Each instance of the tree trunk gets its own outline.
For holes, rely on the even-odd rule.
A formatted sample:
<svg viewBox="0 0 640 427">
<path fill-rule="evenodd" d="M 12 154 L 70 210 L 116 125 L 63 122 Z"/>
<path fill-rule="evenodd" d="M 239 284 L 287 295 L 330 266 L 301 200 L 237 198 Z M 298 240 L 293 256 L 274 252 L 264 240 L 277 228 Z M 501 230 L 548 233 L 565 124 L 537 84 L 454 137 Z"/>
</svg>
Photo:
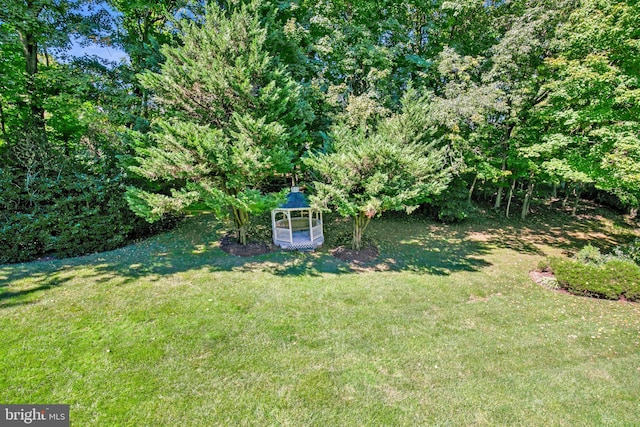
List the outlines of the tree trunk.
<svg viewBox="0 0 640 427">
<path fill-rule="evenodd" d="M 523 221 L 526 217 L 529 211 L 530 203 L 532 198 L 534 187 L 534 182 L 530 179 L 527 189 L 525 197 L 522 208 L 521 217 Z"/>
<path fill-rule="evenodd" d="M 572 209 L 572 216 L 576 216 L 581 194 L 581 187 L 577 185 L 573 192 L 575 197 L 575 200 Z"/>
<path fill-rule="evenodd" d="M 26 83 L 26 90 L 27 94 L 26 101 L 28 110 L 25 122 L 24 138 L 25 150 L 31 153 L 36 152 L 41 152 L 43 156 L 35 160 L 46 164 L 47 148 L 47 137 L 45 127 L 44 109 L 42 106 L 36 83 L 36 79 L 38 72 L 38 43 L 34 34 L 27 31 L 20 31 L 19 35 L 22 46 L 25 59 Z"/>
<path fill-rule="evenodd" d="M 494 206 L 495 211 L 496 210 L 500 208 L 503 195 L 503 187 L 499 185 L 498 189 Z"/>
<path fill-rule="evenodd" d="M 362 249 L 362 239 L 364 231 L 370 222 L 370 218 L 363 213 L 359 213 L 358 215 L 354 216 L 354 225 L 352 243 L 352 249 L 358 251 Z"/>
<path fill-rule="evenodd" d="M 46 45 L 47 44 L 43 44 L 43 49 L 45 61 L 46 68 L 50 66 L 50 62 L 49 55 Z"/>
<path fill-rule="evenodd" d="M 238 243 L 245 245 L 247 244 L 247 230 L 249 222 L 249 216 L 248 212 L 238 209 L 234 205 L 233 209 L 234 219 L 234 223 L 236 230 Z"/>
<path fill-rule="evenodd" d="M 31 113 L 31 125 L 35 126 L 35 130 L 44 132 L 45 127 L 44 122 L 44 110 L 40 104 L 39 96 L 36 85 L 36 76 L 38 72 L 38 43 L 34 34 L 27 32 L 20 32 L 20 38 L 22 45 L 25 59 L 26 83 L 26 89 L 28 97 L 28 102 Z"/>
<path fill-rule="evenodd" d="M 496 210 L 500 208 L 503 196 L 504 188 L 500 185 L 499 185 L 495 203 L 494 205 L 494 209 L 497 209 Z M 506 154 L 503 158 L 501 165 L 501 170 L 503 174 L 503 176 L 506 169 L 506 161 L 507 159 Z M 507 133 L 507 140 L 510 136 L 513 128 L 511 125 Z M 503 181 L 503 178 L 501 178 L 499 184 Z"/>
<path fill-rule="evenodd" d="M 510 123 L 507 128 L 505 133 L 504 140 L 501 145 L 504 153 L 501 164 L 501 169 L 503 176 L 506 169 L 507 157 L 508 143 L 512 135 L 515 125 Z M 498 189 L 498 192 L 494 206 L 494 209 L 499 209 L 501 205 L 504 191 L 503 187 L 500 185 Z M 503 179 L 501 176 L 500 183 Z"/>
<path fill-rule="evenodd" d="M 468 193 L 467 204 L 470 205 L 471 205 L 471 201 L 473 192 L 478 179 L 477 174 L 474 178 L 473 182 Z"/>
<path fill-rule="evenodd" d="M 514 191 L 515 190 L 516 182 L 516 178 L 514 177 L 511 184 L 509 192 L 508 201 L 506 209 L 506 217 L 509 218 L 510 214 L 510 209 Z"/>
<path fill-rule="evenodd" d="M 3 136 L 6 136 L 6 121 L 4 113 L 4 111 L 1 101 L 0 104 L 0 129 L 2 133 Z"/>
</svg>

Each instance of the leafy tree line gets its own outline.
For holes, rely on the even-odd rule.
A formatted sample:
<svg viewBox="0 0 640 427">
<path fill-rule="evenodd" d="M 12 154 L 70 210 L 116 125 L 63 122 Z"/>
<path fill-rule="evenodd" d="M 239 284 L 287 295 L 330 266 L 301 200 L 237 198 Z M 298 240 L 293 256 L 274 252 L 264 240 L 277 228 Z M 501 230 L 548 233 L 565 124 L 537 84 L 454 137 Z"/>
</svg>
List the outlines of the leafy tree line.
<svg viewBox="0 0 640 427">
<path fill-rule="evenodd" d="M 369 219 L 387 210 L 411 210 L 422 204 L 442 220 L 462 220 L 479 196 L 510 217 L 517 205 L 524 220 L 535 197 L 558 197 L 575 205 L 586 191 L 604 191 L 621 206 L 633 211 L 639 206 L 639 4 L 630 1 L 578 0 L 323 1 L 193 2 L 184 0 L 123 1 L 2 0 L 0 10 L 2 85 L 0 92 L 2 245 L 13 250 L 3 260 L 28 259 L 46 252 L 79 253 L 115 246 L 147 231 L 131 211 L 153 221 L 199 200 L 224 217 L 233 218 L 240 242 L 245 242 L 248 217 L 278 203 L 288 182 L 304 180 L 313 188 L 316 202 L 354 218 L 354 247 L 358 247 Z M 93 57 L 62 63 L 51 54 L 64 51 L 72 37 L 120 47 L 131 60 L 111 65 Z"/>
<path fill-rule="evenodd" d="M 129 114 L 120 109 L 125 103 L 127 81 L 122 69 L 109 67 L 91 58 L 82 58 L 70 63 L 61 63 L 55 56 L 69 48 L 73 39 L 99 39 L 105 36 L 110 17 L 102 10 L 93 8 L 93 3 L 77 1 L 37 0 L 16 2 L 3 0 L 0 5 L 0 184 L 0 263 L 29 260 L 51 253 L 61 257 L 113 249 L 132 239 L 143 236 L 152 231 L 151 227 L 128 209 L 124 196 L 128 182 L 127 171 L 120 159 L 132 150 L 122 137 Z"/>
</svg>

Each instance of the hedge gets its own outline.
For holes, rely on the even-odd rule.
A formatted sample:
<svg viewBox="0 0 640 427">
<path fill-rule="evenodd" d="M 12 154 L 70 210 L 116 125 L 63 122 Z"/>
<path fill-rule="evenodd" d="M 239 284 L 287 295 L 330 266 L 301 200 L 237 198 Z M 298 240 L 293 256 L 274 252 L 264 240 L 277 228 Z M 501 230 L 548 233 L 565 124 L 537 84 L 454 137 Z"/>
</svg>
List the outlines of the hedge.
<svg viewBox="0 0 640 427">
<path fill-rule="evenodd" d="M 575 260 L 555 257 L 549 259 L 549 264 L 560 286 L 573 294 L 608 299 L 617 300 L 623 297 L 628 300 L 635 301 L 640 301 L 640 267 L 630 260 L 612 259 L 607 261 L 600 265 L 586 264 Z"/>
</svg>

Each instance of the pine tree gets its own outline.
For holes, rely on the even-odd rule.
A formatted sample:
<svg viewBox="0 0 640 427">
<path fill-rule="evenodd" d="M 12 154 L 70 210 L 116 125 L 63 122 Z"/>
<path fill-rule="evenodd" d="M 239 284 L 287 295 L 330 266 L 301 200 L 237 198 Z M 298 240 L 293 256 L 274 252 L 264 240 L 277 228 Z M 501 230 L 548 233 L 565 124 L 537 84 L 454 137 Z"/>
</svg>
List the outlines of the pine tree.
<svg viewBox="0 0 640 427">
<path fill-rule="evenodd" d="M 203 22 L 183 21 L 180 26 L 182 36 L 180 46 L 163 48 L 162 52 L 166 59 L 159 73 L 147 72 L 140 76 L 141 83 L 155 94 L 154 102 L 173 119 L 157 121 L 153 138 L 158 145 L 138 150 L 137 165 L 130 169 L 149 180 L 169 184 L 168 191 L 156 194 L 136 188 L 128 190 L 128 201 L 135 212 L 153 222 L 168 212 L 182 210 L 196 201 L 202 201 L 222 218 L 232 214 L 240 243 L 246 244 L 249 216 L 273 207 L 282 197 L 278 194 L 264 194 L 264 186 L 275 176 L 291 171 L 293 157 L 305 141 L 305 124 L 310 118 L 309 110 L 300 97 L 300 88 L 282 66 L 275 65 L 265 48 L 265 30 L 259 25 L 255 4 L 224 11 L 214 5 L 208 8 Z"/>
</svg>

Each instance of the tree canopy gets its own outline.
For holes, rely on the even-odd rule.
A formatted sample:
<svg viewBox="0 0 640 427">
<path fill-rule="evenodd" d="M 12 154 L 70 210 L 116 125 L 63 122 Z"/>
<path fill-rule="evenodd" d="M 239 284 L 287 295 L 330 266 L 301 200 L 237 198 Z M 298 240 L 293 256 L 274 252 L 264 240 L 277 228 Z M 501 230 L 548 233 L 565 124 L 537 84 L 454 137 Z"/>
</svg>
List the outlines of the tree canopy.
<svg viewBox="0 0 640 427">
<path fill-rule="evenodd" d="M 152 221 L 158 219 L 166 212 L 180 210 L 197 201 L 203 202 L 221 217 L 226 217 L 226 208 L 231 208 L 240 243 L 245 243 L 249 214 L 259 213 L 270 207 L 274 207 L 281 197 L 264 193 L 268 180 L 292 171 L 294 154 L 305 140 L 305 124 L 310 113 L 300 96 L 300 88 L 283 67 L 275 63 L 264 47 L 266 36 L 253 6 L 244 6 L 227 12 L 215 7 L 207 9 L 203 22 L 182 21 L 180 25 L 180 44 L 176 47 L 166 46 L 161 50 L 166 59 L 158 73 L 149 71 L 140 77 L 143 86 L 154 93 L 153 101 L 172 115 L 171 119 L 158 121 L 157 130 L 151 134 L 157 145 L 139 149 L 138 166 L 131 167 L 132 171 L 153 181 L 164 180 L 170 183 L 169 194 L 153 193 L 135 188 L 129 189 L 128 198 L 132 210 Z"/>
<path fill-rule="evenodd" d="M 311 168 L 316 179 L 314 186 L 315 193 L 312 200 L 316 207 L 325 209 L 334 205 L 340 215 L 353 218 L 354 224 L 352 248 L 359 251 L 362 246 L 362 236 L 370 220 L 386 211 L 405 211 L 409 214 L 420 205 L 431 201 L 433 197 L 445 190 L 450 180 L 451 167 L 448 163 L 447 147 L 438 147 L 435 141 L 428 141 L 424 134 L 420 113 L 423 109 L 425 98 L 418 98 L 414 90 L 408 90 L 402 111 L 380 122 L 376 129 L 368 129 L 366 122 L 358 124 L 354 129 L 345 124 L 336 124 L 330 135 L 332 143 L 329 152 L 313 153 L 304 160 L 306 165 Z"/>
<path fill-rule="evenodd" d="M 308 185 L 319 201 L 348 216 L 416 206 L 442 220 L 462 220 L 478 201 L 508 216 L 517 209 L 525 220 L 537 199 L 570 201 L 575 213 L 582 197 L 596 198 L 631 213 L 640 208 L 640 4 L 626 0 L 498 1 L 475 0 L 291 1 L 124 1 L 0 0 L 0 144 L 2 243 L 6 260 L 28 259 L 48 252 L 79 253 L 105 247 L 98 242 L 112 241 L 112 246 L 152 230 L 142 225 L 127 207 L 157 224 L 197 200 L 235 219 L 240 240 L 245 241 L 248 216 L 276 204 L 278 192 L 291 181 Z M 95 57 L 64 57 L 72 42 L 94 42 L 126 52 L 128 60 L 117 64 Z M 418 160 L 433 165 L 422 176 Z M 433 189 L 419 183 L 437 175 Z M 412 172 L 389 173 L 394 168 Z"/>
</svg>

